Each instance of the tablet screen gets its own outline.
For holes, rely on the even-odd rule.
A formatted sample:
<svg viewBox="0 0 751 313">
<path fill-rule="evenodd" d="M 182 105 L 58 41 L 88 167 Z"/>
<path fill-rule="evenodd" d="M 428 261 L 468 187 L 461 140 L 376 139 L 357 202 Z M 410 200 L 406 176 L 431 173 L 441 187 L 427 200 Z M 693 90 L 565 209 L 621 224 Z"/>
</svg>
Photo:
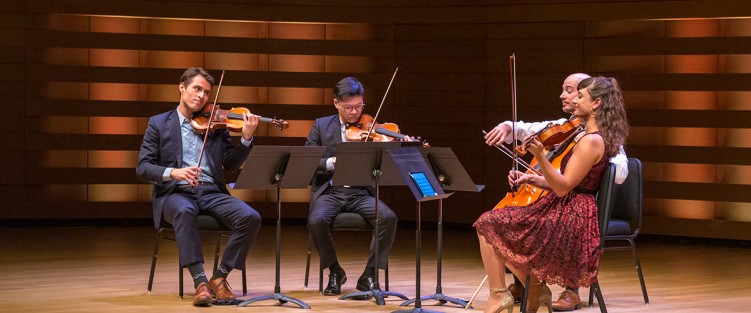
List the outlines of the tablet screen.
<svg viewBox="0 0 751 313">
<path fill-rule="evenodd" d="M 413 180 L 423 196 L 423 197 L 432 196 L 436 196 L 437 194 L 431 185 L 426 176 L 423 172 L 411 172 L 410 175 Z"/>
</svg>

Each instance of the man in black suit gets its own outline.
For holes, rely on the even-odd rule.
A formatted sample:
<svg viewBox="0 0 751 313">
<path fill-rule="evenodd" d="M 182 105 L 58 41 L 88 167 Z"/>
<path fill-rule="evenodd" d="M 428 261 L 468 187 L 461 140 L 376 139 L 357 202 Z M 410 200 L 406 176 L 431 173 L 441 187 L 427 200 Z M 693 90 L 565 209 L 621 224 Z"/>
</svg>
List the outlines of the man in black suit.
<svg viewBox="0 0 751 313">
<path fill-rule="evenodd" d="M 219 300 L 233 300 L 237 297 L 232 293 L 226 277 L 232 269 L 243 269 L 248 252 L 255 239 L 261 223 L 261 216 L 246 203 L 230 195 L 226 187 L 224 170 L 233 171 L 239 169 L 247 158 L 253 143 L 253 134 L 258 124 L 258 116 L 245 113 L 240 144 L 232 144 L 228 130 L 222 129 L 211 132 L 206 140 L 204 155 L 199 157 L 204 137 L 195 133 L 191 126 L 191 114 L 202 110 L 207 102 L 215 79 L 203 68 L 192 67 L 185 71 L 178 86 L 180 101 L 176 109 L 150 117 L 141 147 L 136 172 L 139 179 L 153 184 L 153 212 L 154 224 L 157 228 L 165 223 L 173 226 L 179 253 L 180 265 L 188 267 L 193 279 L 196 290 L 193 305 L 204 306 L 212 303 L 212 294 Z M 197 221 L 198 213 L 212 215 L 223 225 L 232 229 L 221 263 L 209 281 L 206 277 Z"/>
<path fill-rule="evenodd" d="M 357 123 L 360 119 L 364 106 L 364 88 L 358 80 L 352 77 L 346 77 L 337 83 L 333 90 L 334 96 L 333 104 L 339 113 L 333 115 L 316 119 L 306 141 L 306 146 L 326 146 L 326 151 L 319 163 L 313 183 L 308 224 L 315 245 L 319 253 L 321 266 L 329 269 L 329 281 L 323 295 L 341 295 L 341 287 L 347 280 L 345 272 L 338 262 L 331 231 L 331 225 L 336 215 L 342 212 L 353 212 L 362 216 L 373 226 L 376 220 L 375 211 L 376 200 L 372 188 L 357 186 L 330 186 L 336 162 L 336 151 L 338 144 L 346 140 L 344 133 L 347 125 Z M 389 251 L 393 243 L 396 230 L 397 215 L 384 202 L 379 202 L 379 234 L 372 241 L 378 240 L 379 253 L 378 268 L 384 268 L 387 262 Z M 375 281 L 376 265 L 374 246 L 372 243 L 370 253 L 365 270 L 358 280 L 356 287 L 359 291 L 373 290 Z"/>
</svg>

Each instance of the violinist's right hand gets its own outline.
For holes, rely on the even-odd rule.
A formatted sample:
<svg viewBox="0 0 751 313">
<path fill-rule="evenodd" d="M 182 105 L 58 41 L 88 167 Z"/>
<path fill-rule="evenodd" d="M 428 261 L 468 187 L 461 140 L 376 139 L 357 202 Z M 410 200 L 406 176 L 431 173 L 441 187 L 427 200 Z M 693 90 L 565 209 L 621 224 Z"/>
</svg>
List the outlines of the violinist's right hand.
<svg viewBox="0 0 751 313">
<path fill-rule="evenodd" d="M 335 167 L 336 159 L 336 157 L 329 157 L 325 162 L 326 170 L 329 171 L 333 171 Z"/>
<path fill-rule="evenodd" d="M 518 171 L 511 170 L 509 173 L 508 179 L 510 186 L 518 185 L 516 186 L 527 184 L 539 187 L 541 182 L 539 181 L 540 175 L 528 174 Z"/>
<path fill-rule="evenodd" d="M 523 172 L 511 170 L 509 173 L 508 177 L 509 185 L 513 187 L 514 185 L 518 185 L 522 184 L 520 182 L 521 178 L 524 174 Z"/>
<path fill-rule="evenodd" d="M 179 168 L 174 168 L 170 173 L 170 177 L 174 180 L 182 180 L 187 182 L 190 186 L 194 187 L 198 184 L 198 180 L 201 173 L 201 169 L 197 166 L 191 166 L 193 167 Z"/>
<path fill-rule="evenodd" d="M 498 146 L 502 145 L 505 140 L 511 133 L 512 129 L 508 124 L 502 123 L 495 127 L 485 135 L 486 143 L 490 146 Z"/>
</svg>

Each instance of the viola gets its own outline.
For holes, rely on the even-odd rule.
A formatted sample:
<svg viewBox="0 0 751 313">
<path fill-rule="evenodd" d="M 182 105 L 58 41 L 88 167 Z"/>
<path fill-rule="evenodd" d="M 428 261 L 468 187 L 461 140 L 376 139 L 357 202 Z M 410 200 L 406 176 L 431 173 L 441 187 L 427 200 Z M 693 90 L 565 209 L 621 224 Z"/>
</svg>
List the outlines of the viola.
<svg viewBox="0 0 751 313">
<path fill-rule="evenodd" d="M 224 110 L 213 103 L 207 103 L 201 111 L 193 113 L 191 117 L 191 124 L 195 132 L 199 134 L 205 134 L 209 124 L 211 125 L 211 131 L 225 128 L 231 131 L 237 132 L 241 131 L 244 123 L 243 116 L 250 113 L 249 109 L 242 107 L 234 107 L 228 110 Z M 289 123 L 281 119 L 263 117 L 259 117 L 259 122 L 269 123 L 280 130 L 283 130 L 289 127 Z M 214 111 L 213 120 L 209 123 L 212 114 L 212 110 Z"/>
<path fill-rule="evenodd" d="M 372 133 L 368 136 L 369 129 L 372 127 L 374 121 L 373 117 L 368 114 L 362 114 L 357 124 L 346 127 L 345 132 L 345 136 L 348 141 L 363 141 L 386 142 L 397 140 L 405 140 L 410 141 L 407 135 L 401 134 L 398 125 L 393 123 L 376 123 Z M 424 146 L 428 144 L 423 141 Z"/>
<path fill-rule="evenodd" d="M 550 147 L 561 143 L 569 138 L 573 133 L 577 132 L 581 129 L 582 121 L 579 117 L 575 117 L 570 119 L 559 125 L 559 124 L 550 123 L 546 127 L 532 135 L 524 139 L 522 144 L 516 147 L 516 149 L 521 155 L 525 155 L 529 144 L 536 138 L 542 143 L 543 147 Z"/>
<path fill-rule="evenodd" d="M 536 201 L 543 196 L 548 193 L 548 190 L 528 184 L 524 184 L 519 187 L 517 192 L 508 192 L 505 196 L 493 209 L 500 209 L 509 206 L 526 206 Z M 563 158 L 576 144 L 575 137 L 582 129 L 577 127 L 578 131 L 572 133 L 562 142 L 558 144 L 546 154 L 546 158 L 556 170 L 560 170 Z M 539 165 L 538 161 L 535 157 L 529 164 L 527 174 L 531 174 L 542 175 L 539 171 Z"/>
</svg>

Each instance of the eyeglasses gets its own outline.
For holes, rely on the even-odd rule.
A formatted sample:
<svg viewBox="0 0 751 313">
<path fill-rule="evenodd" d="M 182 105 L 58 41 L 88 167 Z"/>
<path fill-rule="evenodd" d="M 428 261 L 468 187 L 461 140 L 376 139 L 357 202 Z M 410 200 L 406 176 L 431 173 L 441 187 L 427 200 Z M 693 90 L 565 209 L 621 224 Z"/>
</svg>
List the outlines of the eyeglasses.
<svg viewBox="0 0 751 313">
<path fill-rule="evenodd" d="M 341 107 L 347 112 L 358 111 L 362 111 L 365 105 L 366 104 L 356 104 L 358 105 L 350 106 L 346 106 L 342 105 Z"/>
</svg>

